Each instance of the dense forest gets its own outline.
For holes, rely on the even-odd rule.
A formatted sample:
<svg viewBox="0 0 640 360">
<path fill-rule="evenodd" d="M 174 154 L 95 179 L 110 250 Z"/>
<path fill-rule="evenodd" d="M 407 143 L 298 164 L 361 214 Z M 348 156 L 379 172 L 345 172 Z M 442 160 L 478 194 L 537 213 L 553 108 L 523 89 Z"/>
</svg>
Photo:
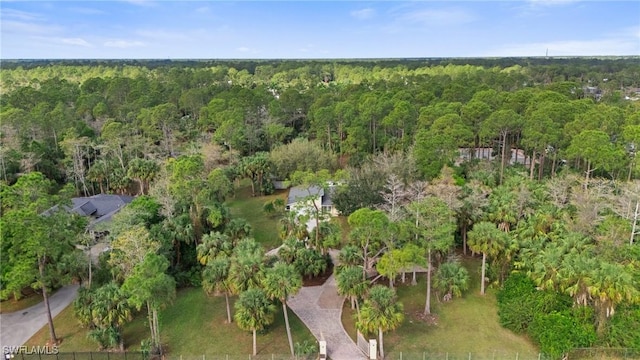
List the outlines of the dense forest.
<svg viewBox="0 0 640 360">
<path fill-rule="evenodd" d="M 291 270 L 311 277 L 327 269 L 327 248 L 342 247 L 342 274 L 381 274 L 391 285 L 406 265 L 426 265 L 434 276 L 434 288 L 455 298 L 465 287 L 456 281 L 459 265 L 450 255 L 457 252 L 483 254 L 483 280 L 498 288 L 499 315 L 504 327 L 529 335 L 547 355 L 560 356 L 575 347 L 603 346 L 640 349 L 640 252 L 637 243 L 640 198 L 638 150 L 640 143 L 640 58 L 541 58 L 357 60 L 167 61 L 138 60 L 4 61 L 0 70 L 0 172 L 2 200 L 1 298 L 18 297 L 25 286 L 46 290 L 70 275 L 97 284 L 82 294 L 77 316 L 91 327 L 98 342 L 105 347 L 121 346 L 120 327 L 130 314 L 104 324 L 91 319 L 92 298 L 107 297 L 149 309 L 152 346 L 160 346 L 156 312 L 175 295 L 175 286 L 200 286 L 238 298 L 236 314 L 246 314 L 242 301 L 269 297 L 286 301 L 286 295 L 276 293 L 278 276 L 292 279 Z M 233 218 L 225 204 L 241 180 L 250 182 L 254 196 L 273 193 L 273 179 L 299 185 L 323 187 L 329 180 L 338 182 L 333 201 L 351 227 L 345 245 L 333 224 L 320 225 L 320 212 L 314 214 L 317 226 L 311 235 L 299 229 L 300 220 L 281 215 L 283 251 L 277 264 L 267 263 L 245 220 Z M 90 279 L 85 279 L 86 260 L 69 255 L 77 242 L 88 243 L 81 218 L 60 222 L 61 213 L 40 214 L 74 196 L 101 194 L 130 194 L 137 198 L 114 218 L 109 229 L 114 251 Z M 372 302 L 356 278 L 344 276 L 343 291 L 366 309 Z M 265 204 L 265 211 L 283 213 L 283 203 Z M 240 315 L 236 321 L 255 333 L 256 327 Z M 310 242 L 302 250 L 291 238 Z M 49 243 L 48 237 L 62 239 L 59 246 Z M 424 313 L 430 312 L 428 293 Z"/>
</svg>

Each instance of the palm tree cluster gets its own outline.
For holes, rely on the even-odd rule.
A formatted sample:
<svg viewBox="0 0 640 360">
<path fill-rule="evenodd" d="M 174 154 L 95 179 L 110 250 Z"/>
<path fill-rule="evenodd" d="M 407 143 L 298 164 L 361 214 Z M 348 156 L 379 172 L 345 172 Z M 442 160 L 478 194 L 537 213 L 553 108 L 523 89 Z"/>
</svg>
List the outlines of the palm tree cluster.
<svg viewBox="0 0 640 360">
<path fill-rule="evenodd" d="M 256 332 L 264 329 L 273 322 L 276 309 L 272 301 L 277 300 L 282 303 L 289 345 L 292 357 L 294 354 L 294 345 L 290 329 L 287 306 L 288 297 L 297 293 L 302 285 L 302 276 L 293 265 L 278 261 L 269 266 L 263 248 L 251 237 L 251 230 L 249 226 L 231 226 L 225 233 L 213 232 L 203 237 L 203 242 L 197 246 L 198 259 L 204 267 L 202 274 L 202 287 L 208 294 L 223 294 L 225 298 L 227 314 L 227 323 L 231 323 L 233 319 L 241 329 L 253 332 L 253 355 L 257 355 Z M 231 315 L 230 296 L 238 296 L 234 306 L 235 314 Z"/>
</svg>

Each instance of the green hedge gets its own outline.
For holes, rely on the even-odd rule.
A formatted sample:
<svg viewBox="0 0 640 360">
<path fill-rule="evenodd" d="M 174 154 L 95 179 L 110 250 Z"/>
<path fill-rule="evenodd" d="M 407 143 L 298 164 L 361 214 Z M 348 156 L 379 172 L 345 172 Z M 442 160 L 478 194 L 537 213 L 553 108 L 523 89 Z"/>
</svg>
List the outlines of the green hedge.
<svg viewBox="0 0 640 360">
<path fill-rule="evenodd" d="M 593 314 L 591 308 L 585 307 L 574 307 L 571 297 L 551 291 L 538 290 L 532 280 L 522 273 L 513 273 L 505 281 L 502 288 L 497 292 L 498 312 L 501 325 L 517 333 L 526 333 L 540 346 L 541 352 L 553 358 L 558 358 L 572 349 L 580 347 L 590 347 L 596 340 L 596 335 L 593 323 Z"/>
</svg>

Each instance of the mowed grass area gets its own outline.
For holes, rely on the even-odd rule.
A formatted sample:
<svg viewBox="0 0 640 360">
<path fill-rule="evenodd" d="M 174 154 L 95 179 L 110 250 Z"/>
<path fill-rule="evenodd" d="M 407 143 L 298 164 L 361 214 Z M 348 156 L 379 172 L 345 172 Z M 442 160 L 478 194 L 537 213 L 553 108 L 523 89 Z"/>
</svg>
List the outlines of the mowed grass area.
<svg viewBox="0 0 640 360">
<path fill-rule="evenodd" d="M 18 300 L 13 299 L 13 298 L 6 300 L 0 302 L 0 314 L 4 314 L 26 309 L 41 302 L 42 301 L 42 297 L 41 293 L 33 293 Z"/>
<path fill-rule="evenodd" d="M 462 298 L 456 298 L 450 302 L 444 303 L 438 301 L 435 292 L 432 292 L 432 313 L 437 314 L 437 321 L 431 325 L 421 319 L 425 304 L 426 288 L 426 274 L 419 274 L 419 285 L 401 284 L 397 287 L 398 299 L 404 306 L 405 320 L 397 330 L 386 333 L 384 337 L 385 353 L 395 360 L 402 351 L 404 359 L 422 358 L 424 352 L 444 358 L 448 354 L 449 359 L 458 358 L 468 358 L 468 354 L 472 353 L 472 359 L 517 359 L 538 359 L 538 349 L 526 338 L 501 327 L 497 313 L 497 305 L 494 289 L 490 289 L 484 297 L 480 295 L 479 273 L 480 259 L 467 257 L 463 259 L 463 263 L 468 270 L 471 277 L 470 289 L 464 293 Z M 345 302 L 342 320 L 345 328 L 352 338 L 355 338 L 354 312 L 350 310 L 349 302 Z"/>
<path fill-rule="evenodd" d="M 161 336 L 170 356 L 221 355 L 252 354 L 252 333 L 241 330 L 235 323 L 226 324 L 226 310 L 224 297 L 208 297 L 201 288 L 187 288 L 179 291 L 175 303 L 160 313 L 160 326 Z M 63 339 L 60 351 L 69 352 L 98 351 L 98 345 L 86 337 L 87 330 L 80 327 L 78 322 L 73 315 L 73 306 L 71 305 L 58 315 L 54 321 L 57 335 Z M 277 303 L 275 322 L 264 333 L 258 333 L 257 342 L 259 354 L 288 354 L 289 350 L 281 304 Z M 140 342 L 150 336 L 144 310 L 130 323 L 125 326 L 124 333 L 125 343 L 128 351 L 140 351 Z M 289 310 L 289 315 L 294 343 L 306 341 L 315 342 L 315 338 L 293 312 Z M 48 330 L 46 326 L 27 342 L 28 346 L 44 345 L 48 338 Z"/>
<path fill-rule="evenodd" d="M 263 208 L 264 204 L 278 198 L 282 198 L 286 202 L 288 194 L 288 190 L 277 190 L 274 194 L 266 196 L 252 196 L 250 183 L 246 180 L 241 182 L 240 187 L 236 188 L 236 192 L 235 197 L 227 202 L 231 212 L 232 217 L 240 217 L 246 219 L 251 225 L 253 229 L 253 234 L 256 241 L 263 245 L 266 251 L 280 246 L 282 242 L 278 234 L 279 216 L 271 216 L 264 213 Z"/>
</svg>

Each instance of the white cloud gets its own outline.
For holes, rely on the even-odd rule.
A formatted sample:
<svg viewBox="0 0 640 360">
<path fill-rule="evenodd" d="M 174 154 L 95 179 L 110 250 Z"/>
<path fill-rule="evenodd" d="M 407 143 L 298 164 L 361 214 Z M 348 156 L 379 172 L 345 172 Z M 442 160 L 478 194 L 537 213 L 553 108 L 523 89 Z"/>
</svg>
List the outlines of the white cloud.
<svg viewBox="0 0 640 360">
<path fill-rule="evenodd" d="M 99 15 L 106 14 L 106 12 L 101 10 L 92 8 L 84 7 L 73 7 L 69 8 L 69 12 L 70 11 L 81 14 L 88 15 Z"/>
<path fill-rule="evenodd" d="M 244 46 L 242 46 L 235 49 L 236 51 L 245 54 L 259 54 L 260 52 L 259 50 L 252 48 Z"/>
<path fill-rule="evenodd" d="M 309 43 L 298 49 L 298 50 L 302 52 L 308 52 L 314 50 L 315 50 L 315 45 L 311 43 Z"/>
<path fill-rule="evenodd" d="M 8 8 L 0 8 L 0 13 L 3 18 L 8 18 L 26 21 L 42 20 L 44 18 L 41 14 L 12 9 Z"/>
<path fill-rule="evenodd" d="M 157 4 L 152 0 L 122 0 L 125 2 L 129 3 L 133 5 L 149 7 L 150 6 L 154 6 Z"/>
<path fill-rule="evenodd" d="M 574 40 L 543 42 L 516 44 L 509 44 L 499 48 L 490 51 L 484 56 L 545 56 L 548 48 L 548 56 L 596 56 L 607 55 L 611 56 L 636 55 L 640 53 L 640 44 L 637 39 L 635 40 L 627 38 L 613 38 L 609 39 L 587 40 Z"/>
<path fill-rule="evenodd" d="M 605 34 L 599 39 L 578 40 L 576 39 L 558 40 L 527 43 L 509 44 L 488 51 L 484 56 L 544 56 L 548 50 L 548 56 L 589 56 L 610 55 L 614 56 L 635 55 L 640 54 L 640 26 L 633 26 L 612 31 Z"/>
<path fill-rule="evenodd" d="M 567 5 L 581 1 L 582 0 L 528 0 L 528 2 L 531 6 L 535 7 L 540 6 L 562 6 Z"/>
<path fill-rule="evenodd" d="M 198 13 L 203 14 L 207 14 L 211 12 L 211 9 L 207 6 L 202 6 L 204 7 L 200 7 L 195 10 Z"/>
<path fill-rule="evenodd" d="M 86 47 L 94 47 L 90 43 L 85 40 L 81 38 L 61 38 L 60 41 L 64 44 Z"/>
<path fill-rule="evenodd" d="M 47 25 L 29 22 L 8 20 L 3 20 L 1 25 L 2 33 L 39 34 L 47 34 L 59 32 L 61 28 L 57 26 Z"/>
<path fill-rule="evenodd" d="M 147 45 L 143 42 L 139 41 L 117 40 L 107 40 L 109 41 L 105 41 L 103 45 L 106 47 L 123 48 L 127 48 L 142 47 Z"/>
<path fill-rule="evenodd" d="M 430 26 L 442 26 L 462 24 L 472 22 L 475 18 L 472 14 L 467 11 L 460 9 L 424 9 L 413 11 L 401 15 L 399 19 L 412 23 L 417 23 Z"/>
<path fill-rule="evenodd" d="M 364 20 L 369 19 L 375 16 L 375 10 L 371 8 L 363 8 L 365 9 L 355 10 L 353 11 L 349 14 L 353 17 L 360 20 Z"/>
<path fill-rule="evenodd" d="M 140 36 L 155 40 L 163 41 L 172 40 L 185 41 L 189 40 L 189 36 L 188 36 L 180 31 L 176 31 L 160 29 L 147 29 L 143 30 L 139 30 L 135 33 Z"/>
</svg>

